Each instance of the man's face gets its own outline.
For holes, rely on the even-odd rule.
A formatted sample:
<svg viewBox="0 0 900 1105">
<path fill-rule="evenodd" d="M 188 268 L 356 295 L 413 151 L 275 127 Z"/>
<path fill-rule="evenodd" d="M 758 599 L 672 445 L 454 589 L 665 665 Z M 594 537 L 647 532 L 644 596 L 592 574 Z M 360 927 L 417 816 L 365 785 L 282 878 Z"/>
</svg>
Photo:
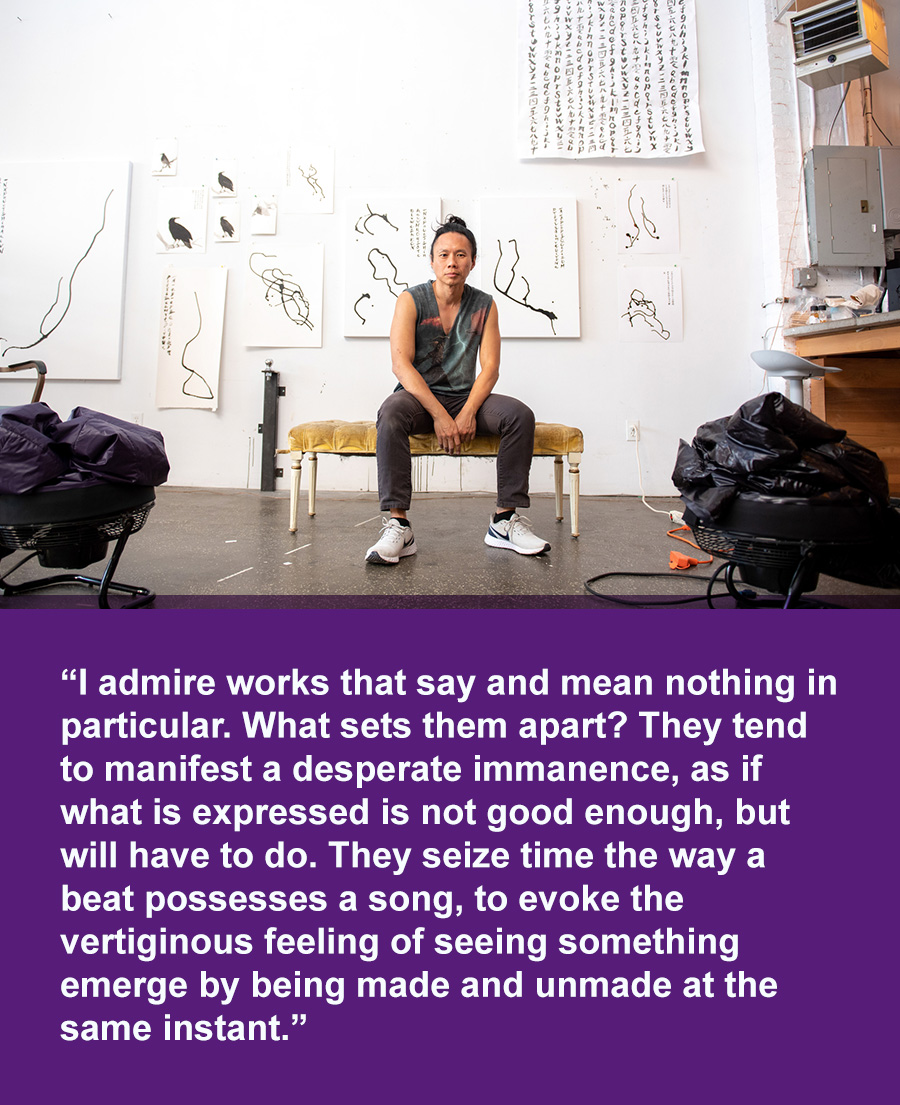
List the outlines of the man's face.
<svg viewBox="0 0 900 1105">
<path fill-rule="evenodd" d="M 463 234 L 449 232 L 440 236 L 435 242 L 430 266 L 438 280 L 450 287 L 463 285 L 474 266 L 471 244 Z"/>
</svg>

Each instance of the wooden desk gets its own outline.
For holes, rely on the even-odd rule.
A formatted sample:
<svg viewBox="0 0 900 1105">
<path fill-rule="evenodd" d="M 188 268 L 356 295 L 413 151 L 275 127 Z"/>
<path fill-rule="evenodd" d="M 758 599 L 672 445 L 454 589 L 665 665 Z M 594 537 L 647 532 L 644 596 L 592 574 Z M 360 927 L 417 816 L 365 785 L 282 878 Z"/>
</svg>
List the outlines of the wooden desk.
<svg viewBox="0 0 900 1105">
<path fill-rule="evenodd" d="M 837 367 L 843 371 L 809 381 L 809 406 L 813 412 L 833 425 L 847 431 L 848 436 L 878 453 L 887 469 L 891 494 L 900 496 L 900 310 L 853 319 L 821 323 L 787 329 L 785 333 L 796 354 L 821 364 Z"/>
</svg>

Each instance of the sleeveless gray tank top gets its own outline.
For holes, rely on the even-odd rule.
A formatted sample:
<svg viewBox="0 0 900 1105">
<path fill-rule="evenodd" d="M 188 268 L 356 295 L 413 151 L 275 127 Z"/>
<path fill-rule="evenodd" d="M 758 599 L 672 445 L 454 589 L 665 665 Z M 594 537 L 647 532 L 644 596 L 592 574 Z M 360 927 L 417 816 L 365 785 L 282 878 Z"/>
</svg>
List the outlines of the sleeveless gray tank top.
<svg viewBox="0 0 900 1105">
<path fill-rule="evenodd" d="M 417 312 L 415 356 L 413 362 L 432 392 L 456 394 L 470 391 L 478 371 L 478 356 L 485 326 L 493 301 L 489 294 L 468 285 L 464 288 L 459 311 L 449 333 L 444 332 L 431 281 L 410 288 Z"/>
</svg>

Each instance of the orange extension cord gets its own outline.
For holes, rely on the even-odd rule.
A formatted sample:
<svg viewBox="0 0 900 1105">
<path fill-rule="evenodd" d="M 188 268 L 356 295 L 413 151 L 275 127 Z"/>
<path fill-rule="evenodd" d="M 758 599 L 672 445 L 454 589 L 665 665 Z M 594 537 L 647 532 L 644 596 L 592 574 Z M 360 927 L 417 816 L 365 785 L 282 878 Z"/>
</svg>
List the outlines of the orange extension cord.
<svg viewBox="0 0 900 1105">
<path fill-rule="evenodd" d="M 669 568 L 673 570 L 681 570 L 712 563 L 713 557 L 701 560 L 672 550 L 669 555 Z M 702 551 L 696 543 L 685 537 L 679 536 L 680 532 L 691 528 L 687 525 L 683 525 L 666 532 L 668 537 L 688 544 L 699 551 Z"/>
</svg>

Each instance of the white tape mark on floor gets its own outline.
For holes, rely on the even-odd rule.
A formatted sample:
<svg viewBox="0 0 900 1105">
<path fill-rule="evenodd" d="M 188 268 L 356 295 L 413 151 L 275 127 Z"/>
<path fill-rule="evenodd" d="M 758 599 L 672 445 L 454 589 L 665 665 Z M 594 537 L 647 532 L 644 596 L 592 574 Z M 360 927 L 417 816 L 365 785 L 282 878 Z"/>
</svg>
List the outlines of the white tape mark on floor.
<svg viewBox="0 0 900 1105">
<path fill-rule="evenodd" d="M 216 581 L 217 582 L 223 582 L 240 575 L 255 569 L 253 567 L 249 567 L 239 571 L 231 574 Z"/>
</svg>

